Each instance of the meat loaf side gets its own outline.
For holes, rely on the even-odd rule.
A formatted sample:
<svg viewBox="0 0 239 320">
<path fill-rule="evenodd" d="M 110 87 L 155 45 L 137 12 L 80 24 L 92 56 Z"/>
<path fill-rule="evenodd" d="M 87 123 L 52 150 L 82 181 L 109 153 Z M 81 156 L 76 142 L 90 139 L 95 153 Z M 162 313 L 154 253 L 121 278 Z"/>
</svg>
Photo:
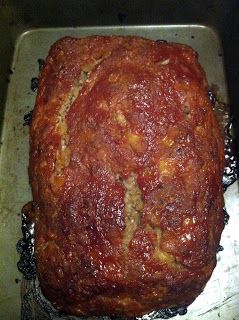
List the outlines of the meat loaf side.
<svg viewBox="0 0 239 320">
<path fill-rule="evenodd" d="M 55 307 L 74 315 L 138 316 L 156 309 L 189 305 L 202 291 L 216 264 L 216 252 L 223 227 L 223 192 L 221 183 L 224 165 L 224 143 L 208 97 L 208 86 L 205 74 L 198 62 L 197 55 L 191 48 L 185 45 L 154 41 L 135 37 L 93 36 L 81 39 L 67 37 L 59 40 L 51 48 L 40 77 L 39 87 L 30 132 L 30 178 L 36 215 L 35 232 L 35 250 L 38 274 L 42 291 Z"/>
</svg>

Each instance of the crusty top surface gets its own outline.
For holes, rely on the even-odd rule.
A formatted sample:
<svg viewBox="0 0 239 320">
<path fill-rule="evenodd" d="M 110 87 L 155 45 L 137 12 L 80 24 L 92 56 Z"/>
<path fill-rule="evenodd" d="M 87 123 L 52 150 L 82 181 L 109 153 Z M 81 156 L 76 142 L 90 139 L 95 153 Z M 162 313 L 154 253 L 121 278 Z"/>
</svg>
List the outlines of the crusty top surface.
<svg viewBox="0 0 239 320">
<path fill-rule="evenodd" d="M 52 46 L 42 72 L 30 131 L 30 178 L 36 215 L 36 248 L 37 268 L 43 292 L 56 306 L 74 314 L 138 315 L 156 308 L 189 304 L 201 292 L 215 265 L 215 255 L 223 226 L 223 199 L 221 182 L 224 165 L 224 144 L 208 96 L 208 86 L 204 72 L 198 62 L 196 53 L 189 46 L 154 41 L 133 37 L 109 37 L 94 36 L 83 39 L 62 38 Z"/>
</svg>

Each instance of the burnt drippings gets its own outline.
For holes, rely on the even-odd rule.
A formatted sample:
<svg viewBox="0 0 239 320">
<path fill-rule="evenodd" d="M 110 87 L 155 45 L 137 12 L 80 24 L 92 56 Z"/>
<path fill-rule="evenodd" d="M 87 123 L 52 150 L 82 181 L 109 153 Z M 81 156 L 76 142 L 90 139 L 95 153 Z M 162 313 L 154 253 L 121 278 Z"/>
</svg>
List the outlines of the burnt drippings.
<svg viewBox="0 0 239 320">
<path fill-rule="evenodd" d="M 43 68 L 45 64 L 45 63 L 44 59 L 40 59 L 39 57 L 38 62 L 38 67 L 40 72 Z"/>
<path fill-rule="evenodd" d="M 23 207 L 22 212 L 22 230 L 23 238 L 18 241 L 17 246 L 17 250 L 20 255 L 20 259 L 17 265 L 20 272 L 23 273 L 24 278 L 28 280 L 34 279 L 36 276 L 36 262 L 34 254 L 34 223 L 30 218 L 33 209 L 33 205 L 32 203 L 28 203 Z"/>
<path fill-rule="evenodd" d="M 21 296 L 22 300 L 21 311 L 21 319 L 27 319 L 31 320 L 36 319 L 35 316 L 36 315 L 38 320 L 39 319 L 59 319 L 59 316 L 63 320 L 72 319 L 68 317 L 67 318 L 63 317 L 60 316 L 60 312 L 52 307 L 49 301 L 45 299 L 43 295 L 42 294 L 38 280 L 36 279 L 25 281 L 25 286 Z"/>
<path fill-rule="evenodd" d="M 224 250 L 223 246 L 222 245 L 218 245 L 216 252 L 218 253 L 219 252 Z"/>
<path fill-rule="evenodd" d="M 21 319 L 27 320 L 31 320 L 35 318 L 33 318 L 34 311 L 32 310 L 32 306 L 30 302 L 31 301 L 32 289 L 29 290 L 29 291 L 25 293 L 22 297 L 21 312 Z"/>
<path fill-rule="evenodd" d="M 223 185 L 225 191 L 232 183 L 234 183 L 238 178 L 238 163 L 235 154 L 235 147 L 231 133 L 232 131 L 232 117 L 231 117 L 229 122 L 225 127 L 225 150 L 224 148 L 225 154 L 225 165 L 223 179 Z"/>
<path fill-rule="evenodd" d="M 223 209 L 224 221 L 224 225 L 227 225 L 230 217 L 225 208 Z"/>
<path fill-rule="evenodd" d="M 34 93 L 38 88 L 39 79 L 37 77 L 33 77 L 31 80 L 31 89 Z"/>
<path fill-rule="evenodd" d="M 157 319 L 168 319 L 176 316 L 179 315 L 181 316 L 186 314 L 187 312 L 187 308 L 185 307 L 173 307 L 171 308 L 163 309 L 152 313 L 151 315 L 150 313 L 150 320 Z M 141 318 L 137 318 L 137 319 L 141 319 L 143 320 L 148 318 L 148 316 L 145 316 Z"/>
<path fill-rule="evenodd" d="M 60 316 L 61 311 L 54 309 L 48 300 L 46 300 L 41 291 L 40 285 L 37 279 L 34 279 L 32 287 L 33 291 L 32 293 L 34 301 L 39 306 L 45 311 L 48 316 L 49 314 L 50 319 L 54 318 L 52 317 Z"/>
<path fill-rule="evenodd" d="M 238 179 L 238 165 L 235 149 L 235 145 L 233 139 L 233 129 L 232 127 L 233 119 L 230 113 L 230 109 L 229 105 L 221 101 L 218 97 L 218 86 L 212 85 L 210 90 L 208 91 L 208 95 L 213 107 L 215 113 L 218 119 L 220 127 L 221 127 L 224 134 L 224 139 L 225 145 L 224 149 L 225 155 L 225 165 L 222 183 L 223 185 L 224 191 L 233 183 Z"/>
<path fill-rule="evenodd" d="M 25 126 L 29 126 L 30 125 L 32 120 L 32 116 L 33 110 L 31 110 L 31 111 L 24 115 L 24 121 L 23 125 Z"/>
</svg>

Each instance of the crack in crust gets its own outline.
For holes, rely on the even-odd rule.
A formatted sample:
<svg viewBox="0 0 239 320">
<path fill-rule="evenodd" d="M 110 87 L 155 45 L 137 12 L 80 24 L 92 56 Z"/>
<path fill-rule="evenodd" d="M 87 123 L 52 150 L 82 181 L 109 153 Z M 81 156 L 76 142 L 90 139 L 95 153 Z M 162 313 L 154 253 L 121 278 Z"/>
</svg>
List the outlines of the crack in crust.
<svg viewBox="0 0 239 320">
<path fill-rule="evenodd" d="M 155 258 L 159 260 L 170 264 L 178 267 L 183 268 L 183 266 L 181 263 L 177 263 L 176 259 L 174 255 L 169 253 L 164 250 L 163 251 L 160 247 L 160 244 L 163 232 L 159 227 L 154 227 L 153 229 L 156 234 L 157 238 L 157 243 L 156 245 L 154 254 Z"/>
<path fill-rule="evenodd" d="M 68 134 L 68 130 L 66 120 L 66 115 L 72 105 L 77 97 L 81 88 L 82 88 L 83 82 L 82 76 L 78 84 L 72 88 L 71 92 L 68 97 L 62 104 L 61 108 L 60 108 L 57 120 L 57 129 L 61 136 L 61 140 L 60 147 L 57 151 L 54 176 L 57 176 L 61 174 L 63 168 L 69 164 L 70 158 L 70 150 L 68 147 L 69 138 Z"/>
<path fill-rule="evenodd" d="M 132 172 L 128 179 L 122 181 L 125 189 L 125 195 L 124 199 L 125 207 L 125 221 L 126 227 L 124 233 L 123 244 L 125 249 L 128 250 L 128 247 L 130 242 L 133 237 L 134 232 L 136 231 L 137 227 L 140 223 L 140 217 L 143 207 L 143 202 L 141 196 L 141 191 L 137 182 L 137 174 L 133 173 Z"/>
<path fill-rule="evenodd" d="M 79 95 L 82 89 L 84 83 L 85 83 L 94 67 L 102 62 L 103 58 L 100 58 L 93 63 L 83 66 L 80 75 L 80 77 L 76 83 L 73 87 L 66 100 L 63 102 L 58 114 L 57 123 L 56 127 L 61 136 L 61 140 L 60 147 L 57 151 L 56 155 L 55 170 L 52 179 L 54 186 L 55 182 L 55 177 L 59 177 L 61 174 L 63 169 L 69 165 L 71 153 L 70 149 L 68 146 L 69 140 L 68 129 L 66 121 L 66 116 L 72 105 Z"/>
</svg>

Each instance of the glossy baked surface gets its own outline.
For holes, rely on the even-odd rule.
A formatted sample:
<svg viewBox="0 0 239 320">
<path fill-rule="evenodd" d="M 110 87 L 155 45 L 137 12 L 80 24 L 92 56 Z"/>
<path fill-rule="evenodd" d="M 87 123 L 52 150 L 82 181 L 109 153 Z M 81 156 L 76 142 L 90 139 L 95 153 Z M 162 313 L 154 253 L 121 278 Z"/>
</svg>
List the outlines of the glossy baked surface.
<svg viewBox="0 0 239 320">
<path fill-rule="evenodd" d="M 36 252 L 38 273 L 44 294 L 58 307 L 72 314 L 118 315 L 129 316 L 139 315 L 155 309 L 189 305 L 202 290 L 216 263 L 216 252 L 223 226 L 223 199 L 221 183 L 224 164 L 224 144 L 208 98 L 208 89 L 205 75 L 198 63 L 196 53 L 186 46 L 129 37 L 90 37 L 83 39 L 64 38 L 58 41 L 51 49 L 40 78 L 40 84 L 31 127 L 30 162 L 30 178 L 36 215 Z"/>
</svg>

